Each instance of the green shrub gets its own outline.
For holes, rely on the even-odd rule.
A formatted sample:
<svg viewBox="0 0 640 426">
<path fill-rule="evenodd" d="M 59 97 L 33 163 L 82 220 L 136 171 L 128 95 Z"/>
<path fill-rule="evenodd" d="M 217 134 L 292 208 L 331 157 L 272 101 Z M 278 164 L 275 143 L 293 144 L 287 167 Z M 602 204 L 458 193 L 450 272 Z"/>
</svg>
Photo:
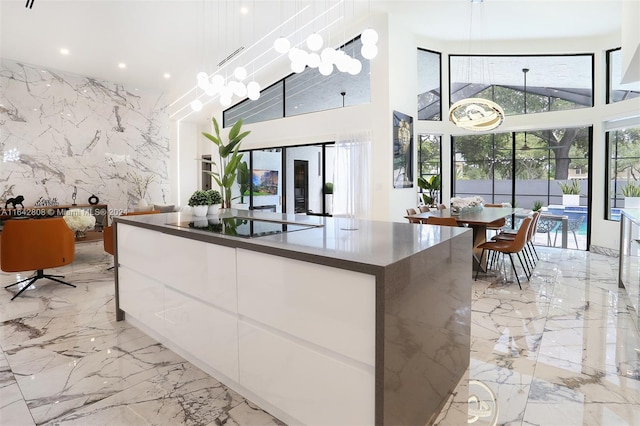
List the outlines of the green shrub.
<svg viewBox="0 0 640 426">
<path fill-rule="evenodd" d="M 214 189 L 211 189 L 207 191 L 208 196 L 209 195 L 211 202 L 211 204 L 221 204 L 223 200 L 220 192 Z"/>
<path fill-rule="evenodd" d="M 211 199 L 209 195 L 206 191 L 200 190 L 196 190 L 192 195 L 189 200 L 188 203 L 189 206 L 195 206 L 208 205 L 212 204 Z"/>
<path fill-rule="evenodd" d="M 632 181 L 627 183 L 625 187 L 623 187 L 621 191 L 624 197 L 640 197 L 640 184 L 635 182 L 636 181 Z"/>
<path fill-rule="evenodd" d="M 577 180 L 570 179 L 565 182 L 558 182 L 558 184 L 563 194 L 570 195 L 579 195 L 580 193 L 580 188 L 579 184 Z"/>
</svg>

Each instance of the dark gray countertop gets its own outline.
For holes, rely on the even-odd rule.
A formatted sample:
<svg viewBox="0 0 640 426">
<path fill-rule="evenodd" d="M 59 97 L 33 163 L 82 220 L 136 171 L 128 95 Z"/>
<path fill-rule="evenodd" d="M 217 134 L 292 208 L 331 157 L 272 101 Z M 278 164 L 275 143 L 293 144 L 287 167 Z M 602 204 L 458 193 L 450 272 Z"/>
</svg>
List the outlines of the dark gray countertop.
<svg viewBox="0 0 640 426">
<path fill-rule="evenodd" d="M 369 273 L 380 273 L 384 268 L 471 230 L 466 228 L 445 227 L 394 222 L 372 221 L 364 221 L 352 219 L 275 213 L 232 209 L 221 214 L 220 217 L 237 217 L 311 225 L 315 227 L 306 229 L 252 238 L 242 238 L 171 225 L 173 223 L 188 222 L 194 219 L 190 213 L 164 213 L 158 214 L 115 217 L 115 222 L 137 226 L 187 238 L 233 247 L 243 248 L 316 263 Z M 215 216 L 206 218 L 215 222 Z"/>
</svg>

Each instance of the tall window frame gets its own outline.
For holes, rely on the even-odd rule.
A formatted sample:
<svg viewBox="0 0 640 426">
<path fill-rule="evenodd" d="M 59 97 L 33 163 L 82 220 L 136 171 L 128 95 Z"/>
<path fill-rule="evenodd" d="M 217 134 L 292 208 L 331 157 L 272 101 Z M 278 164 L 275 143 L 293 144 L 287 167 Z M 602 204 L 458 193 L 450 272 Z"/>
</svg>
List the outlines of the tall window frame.
<svg viewBox="0 0 640 426">
<path fill-rule="evenodd" d="M 418 87 L 417 100 L 418 120 L 431 121 L 442 121 L 442 54 L 438 52 L 422 48 L 417 48 L 417 77 Z"/>
<path fill-rule="evenodd" d="M 635 182 L 637 186 L 640 183 L 640 125 L 628 128 L 607 131 L 605 134 L 606 148 L 606 173 L 607 191 L 605 213 L 605 220 L 620 221 L 620 209 L 625 207 L 623 191 L 628 182 Z"/>
</svg>

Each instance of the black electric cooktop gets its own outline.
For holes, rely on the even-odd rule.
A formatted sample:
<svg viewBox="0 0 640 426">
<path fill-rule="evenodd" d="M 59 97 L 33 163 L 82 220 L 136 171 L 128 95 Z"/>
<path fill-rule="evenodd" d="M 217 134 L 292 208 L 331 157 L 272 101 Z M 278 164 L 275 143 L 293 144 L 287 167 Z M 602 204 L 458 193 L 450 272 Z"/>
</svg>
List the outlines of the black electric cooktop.
<svg viewBox="0 0 640 426">
<path fill-rule="evenodd" d="M 237 217 L 225 218 L 208 218 L 204 217 L 196 220 L 173 223 L 166 223 L 168 225 L 191 229 L 195 230 L 244 238 L 254 238 L 264 236 L 313 228 L 313 225 L 275 222 L 255 219 Z"/>
</svg>

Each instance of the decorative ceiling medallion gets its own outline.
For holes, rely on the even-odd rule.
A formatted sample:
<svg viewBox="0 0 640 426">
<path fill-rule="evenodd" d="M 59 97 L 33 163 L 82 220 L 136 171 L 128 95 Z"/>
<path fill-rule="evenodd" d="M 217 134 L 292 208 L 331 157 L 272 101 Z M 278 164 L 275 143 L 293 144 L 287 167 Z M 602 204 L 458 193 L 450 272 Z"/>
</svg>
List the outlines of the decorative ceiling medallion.
<svg viewBox="0 0 640 426">
<path fill-rule="evenodd" d="M 501 125 L 504 120 L 504 110 L 497 104 L 489 100 L 481 98 L 467 98 L 454 103 L 451 107 L 449 113 L 449 118 L 451 122 L 457 126 L 468 130 L 479 131 L 485 131 L 494 129 Z"/>
</svg>

